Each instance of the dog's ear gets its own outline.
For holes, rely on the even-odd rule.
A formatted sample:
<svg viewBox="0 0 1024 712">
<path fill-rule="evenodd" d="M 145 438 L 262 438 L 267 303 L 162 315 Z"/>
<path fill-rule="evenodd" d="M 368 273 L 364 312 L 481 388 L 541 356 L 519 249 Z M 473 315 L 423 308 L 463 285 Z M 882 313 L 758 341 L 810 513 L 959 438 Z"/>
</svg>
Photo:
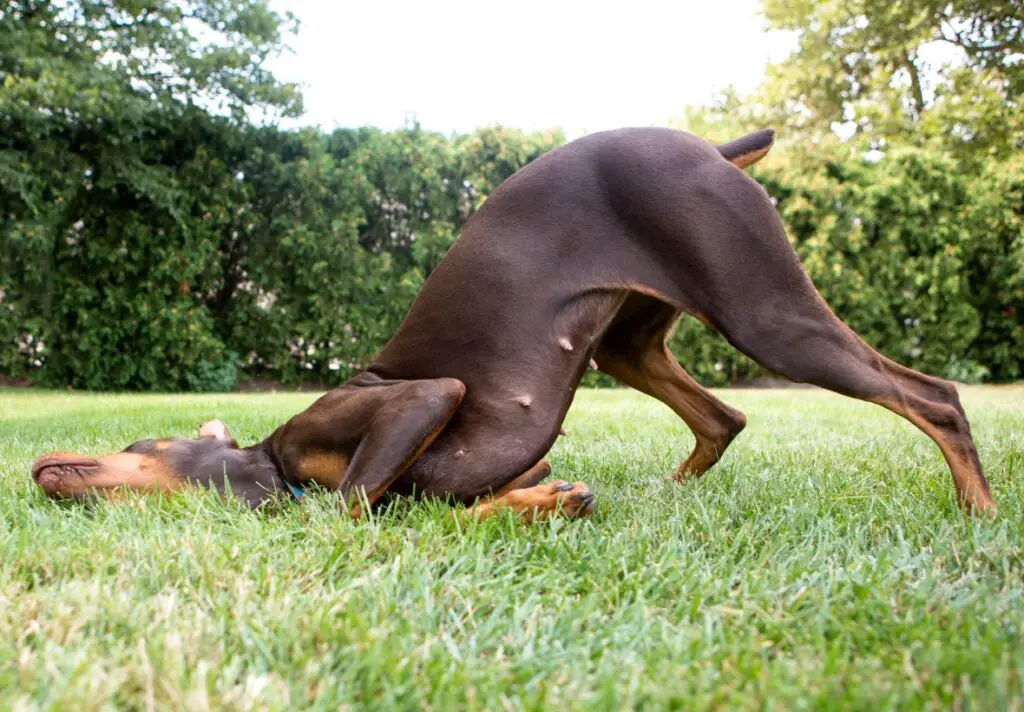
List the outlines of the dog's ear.
<svg viewBox="0 0 1024 712">
<path fill-rule="evenodd" d="M 774 143 L 775 133 L 773 129 L 765 129 L 716 147 L 720 154 L 727 160 L 739 168 L 744 169 L 757 162 L 766 155 Z"/>
</svg>

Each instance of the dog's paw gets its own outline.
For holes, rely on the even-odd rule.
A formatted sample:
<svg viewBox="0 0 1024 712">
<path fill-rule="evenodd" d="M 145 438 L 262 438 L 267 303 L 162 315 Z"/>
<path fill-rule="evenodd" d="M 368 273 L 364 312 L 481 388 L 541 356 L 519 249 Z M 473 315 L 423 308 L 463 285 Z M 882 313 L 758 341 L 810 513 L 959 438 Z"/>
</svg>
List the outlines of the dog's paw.
<svg viewBox="0 0 1024 712">
<path fill-rule="evenodd" d="M 560 512 L 567 516 L 574 517 L 586 516 L 592 513 L 596 507 L 595 495 L 581 482 L 570 483 L 560 480 L 556 480 L 547 485 L 551 499 L 548 510 L 552 513 Z"/>
</svg>

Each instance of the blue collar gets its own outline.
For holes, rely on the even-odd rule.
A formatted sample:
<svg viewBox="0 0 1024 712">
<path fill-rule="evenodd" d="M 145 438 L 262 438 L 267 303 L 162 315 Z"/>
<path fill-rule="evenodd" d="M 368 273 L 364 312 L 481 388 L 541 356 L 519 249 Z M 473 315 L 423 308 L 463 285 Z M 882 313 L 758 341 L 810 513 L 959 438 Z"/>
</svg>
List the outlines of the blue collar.
<svg viewBox="0 0 1024 712">
<path fill-rule="evenodd" d="M 305 491 L 302 487 L 293 484 L 289 482 L 285 481 L 285 483 L 293 495 L 297 500 L 301 501 Z"/>
</svg>

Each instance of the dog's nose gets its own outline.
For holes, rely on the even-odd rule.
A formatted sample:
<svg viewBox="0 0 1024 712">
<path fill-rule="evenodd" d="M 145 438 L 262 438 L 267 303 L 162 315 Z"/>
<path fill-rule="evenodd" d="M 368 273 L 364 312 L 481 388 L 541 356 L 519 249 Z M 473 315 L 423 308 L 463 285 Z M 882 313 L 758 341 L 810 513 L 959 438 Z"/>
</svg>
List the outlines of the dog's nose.
<svg viewBox="0 0 1024 712">
<path fill-rule="evenodd" d="M 63 478 L 69 475 L 84 476 L 99 468 L 99 462 L 94 459 L 71 453 L 50 453 L 37 458 L 33 463 L 31 469 L 32 477 L 48 496 L 54 496 L 59 495 Z"/>
</svg>

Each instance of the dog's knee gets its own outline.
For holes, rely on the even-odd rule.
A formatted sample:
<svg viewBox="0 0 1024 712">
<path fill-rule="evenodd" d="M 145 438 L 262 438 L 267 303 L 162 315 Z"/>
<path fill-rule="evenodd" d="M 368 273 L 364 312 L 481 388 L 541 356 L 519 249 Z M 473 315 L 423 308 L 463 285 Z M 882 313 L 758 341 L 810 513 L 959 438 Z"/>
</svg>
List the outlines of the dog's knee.
<svg viewBox="0 0 1024 712">
<path fill-rule="evenodd" d="M 453 408 L 460 404 L 465 395 L 466 389 L 464 384 L 461 380 L 453 378 L 441 378 L 414 382 L 412 392 L 415 396 L 425 399 L 437 399 Z"/>
</svg>

